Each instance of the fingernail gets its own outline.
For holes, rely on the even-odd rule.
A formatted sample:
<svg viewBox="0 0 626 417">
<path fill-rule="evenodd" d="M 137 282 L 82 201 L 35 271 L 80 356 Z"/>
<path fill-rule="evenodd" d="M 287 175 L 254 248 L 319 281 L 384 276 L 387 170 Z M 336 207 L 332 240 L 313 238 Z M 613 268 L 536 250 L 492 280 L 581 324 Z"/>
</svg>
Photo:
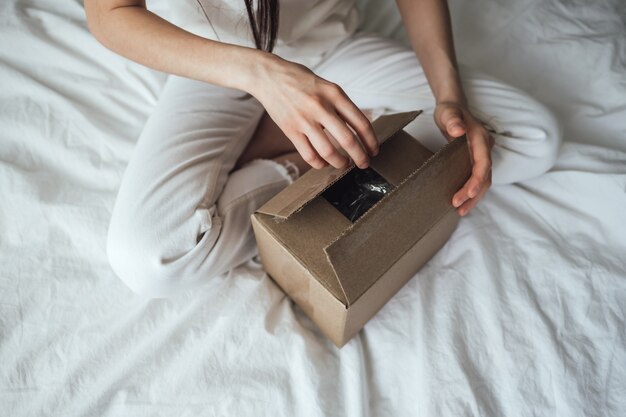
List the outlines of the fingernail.
<svg viewBox="0 0 626 417">
<path fill-rule="evenodd" d="M 470 189 L 469 193 L 468 193 L 471 198 L 473 198 L 477 195 L 478 191 L 478 189 L 477 187 L 473 187 L 475 188 Z"/>
<path fill-rule="evenodd" d="M 450 128 L 451 130 L 458 129 L 463 129 L 462 125 L 458 124 L 453 124 Z"/>
</svg>

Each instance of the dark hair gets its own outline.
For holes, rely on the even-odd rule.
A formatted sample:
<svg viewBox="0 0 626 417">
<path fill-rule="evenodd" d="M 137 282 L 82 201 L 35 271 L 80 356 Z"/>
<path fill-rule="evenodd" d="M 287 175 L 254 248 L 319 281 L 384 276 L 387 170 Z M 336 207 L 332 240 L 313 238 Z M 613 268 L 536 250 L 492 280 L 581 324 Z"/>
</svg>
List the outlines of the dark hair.
<svg viewBox="0 0 626 417">
<path fill-rule="evenodd" d="M 271 52 L 275 46 L 279 22 L 279 0 L 257 0 L 257 9 L 255 14 L 253 7 L 253 0 L 244 0 L 246 7 L 249 20 L 256 47 L 261 50 Z"/>
</svg>

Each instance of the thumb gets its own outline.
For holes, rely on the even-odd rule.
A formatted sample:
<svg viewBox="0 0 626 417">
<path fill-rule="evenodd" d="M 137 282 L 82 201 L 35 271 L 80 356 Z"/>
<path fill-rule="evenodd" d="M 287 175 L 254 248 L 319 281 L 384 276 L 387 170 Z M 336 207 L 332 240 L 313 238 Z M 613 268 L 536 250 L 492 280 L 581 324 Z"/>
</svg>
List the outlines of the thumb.
<svg viewBox="0 0 626 417">
<path fill-rule="evenodd" d="M 462 113 L 458 110 L 455 109 L 445 114 L 444 125 L 447 133 L 450 137 L 455 138 L 462 136 L 466 133 L 466 127 L 463 118 Z"/>
</svg>

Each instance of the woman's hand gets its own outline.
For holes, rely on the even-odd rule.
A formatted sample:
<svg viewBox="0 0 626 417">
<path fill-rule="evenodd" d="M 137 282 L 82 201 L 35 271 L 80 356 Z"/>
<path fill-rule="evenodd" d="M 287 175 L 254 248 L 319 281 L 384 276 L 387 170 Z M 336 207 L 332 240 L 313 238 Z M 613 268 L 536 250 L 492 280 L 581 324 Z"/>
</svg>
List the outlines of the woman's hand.
<svg viewBox="0 0 626 417">
<path fill-rule="evenodd" d="M 493 138 L 481 122 L 470 113 L 465 105 L 454 102 L 442 102 L 437 104 L 434 115 L 436 124 L 449 141 L 466 134 L 472 166 L 472 173 L 470 178 L 458 192 L 453 196 L 452 203 L 459 215 L 464 216 L 474 207 L 487 191 L 491 185 L 491 152 L 494 142 Z"/>
<path fill-rule="evenodd" d="M 336 168 L 343 168 L 350 162 L 337 148 L 324 130 L 325 128 L 359 168 L 368 168 L 369 156 L 375 156 L 379 150 L 379 145 L 373 129 L 368 119 L 348 97 L 339 86 L 317 76 L 305 66 L 285 60 L 274 55 L 267 55 L 259 61 L 255 71 L 255 76 L 250 80 L 251 84 L 247 90 L 261 102 L 269 115 L 291 141 L 304 160 L 314 167 L 319 169 L 329 164 Z"/>
</svg>

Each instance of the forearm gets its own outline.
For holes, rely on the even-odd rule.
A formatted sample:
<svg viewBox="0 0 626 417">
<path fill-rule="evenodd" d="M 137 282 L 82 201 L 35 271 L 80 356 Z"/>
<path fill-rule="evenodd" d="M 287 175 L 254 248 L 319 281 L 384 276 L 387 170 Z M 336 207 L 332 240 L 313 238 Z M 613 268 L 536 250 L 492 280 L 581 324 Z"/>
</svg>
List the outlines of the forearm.
<svg viewBox="0 0 626 417">
<path fill-rule="evenodd" d="M 446 0 L 396 0 L 412 46 L 422 66 L 430 86 L 437 102 L 459 102 L 466 103 L 459 75 L 454 48 L 449 12 Z"/>
<path fill-rule="evenodd" d="M 255 65 L 259 65 L 269 54 L 254 49 L 214 41 L 194 35 L 164 20 L 147 10 L 142 2 L 114 1 L 84 0 L 89 27 L 94 36 L 105 46 L 113 51 L 134 61 L 159 71 L 186 77 L 226 87 L 236 88 L 248 92 L 254 84 Z"/>
</svg>

